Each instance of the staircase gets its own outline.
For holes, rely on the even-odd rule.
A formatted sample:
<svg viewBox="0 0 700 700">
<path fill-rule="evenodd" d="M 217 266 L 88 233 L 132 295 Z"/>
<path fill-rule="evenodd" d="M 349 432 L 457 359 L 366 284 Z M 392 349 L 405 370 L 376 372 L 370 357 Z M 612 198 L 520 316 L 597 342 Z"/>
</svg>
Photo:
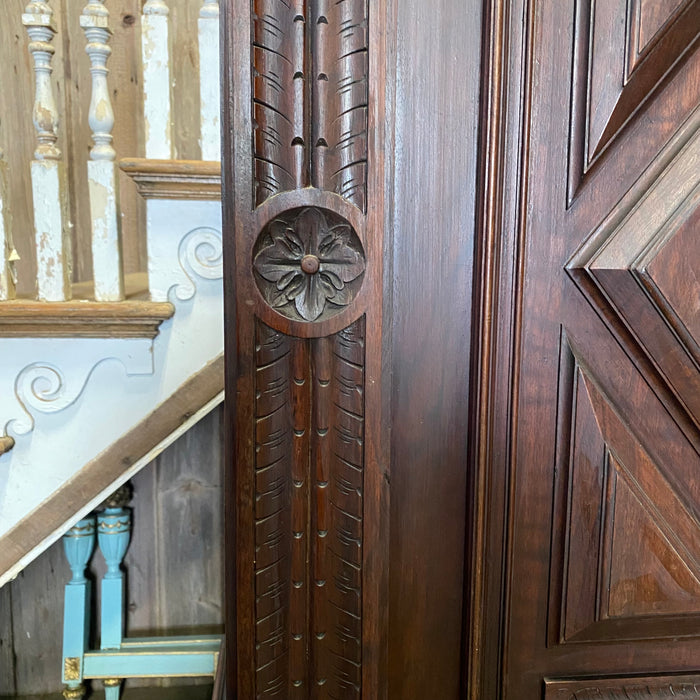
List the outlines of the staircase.
<svg viewBox="0 0 700 700">
<path fill-rule="evenodd" d="M 66 9 L 59 18 L 48 0 L 35 0 L 26 5 L 21 17 L 34 70 L 33 159 L 27 163 L 0 156 L 0 586 L 8 581 L 223 399 L 223 326 L 218 98 L 218 1 L 200 2 L 196 31 L 199 48 L 199 136 L 201 160 L 174 159 L 169 7 L 163 0 L 146 0 L 140 17 L 143 97 L 143 158 L 127 157 L 113 137 L 115 120 L 109 99 L 122 87 L 108 75 L 112 14 L 126 24 L 131 15 L 121 12 L 120 3 L 89 0 L 82 9 L 77 26 L 67 26 L 72 14 Z M 60 31 L 69 32 L 71 42 L 84 41 L 91 79 L 85 124 L 60 126 L 56 95 L 65 97 L 67 76 L 53 62 L 56 51 L 67 44 Z M 145 202 L 144 228 L 148 269 L 127 272 L 122 249 L 119 179 L 128 176 Z M 68 188 L 70 168 L 87 170 L 90 233 L 73 231 L 69 213 L 78 195 Z M 31 170 L 33 232 L 13 225 L 27 204 L 11 198 L 12 178 L 23 169 Z M 59 147 L 62 129 L 91 132 L 92 146 L 85 160 L 67 159 Z M 91 259 L 92 279 L 81 279 L 72 272 L 76 252 Z M 90 252 L 71 250 L 71 243 L 90 239 Z M 31 265 L 17 250 L 28 250 L 28 238 L 32 239 Z"/>
</svg>

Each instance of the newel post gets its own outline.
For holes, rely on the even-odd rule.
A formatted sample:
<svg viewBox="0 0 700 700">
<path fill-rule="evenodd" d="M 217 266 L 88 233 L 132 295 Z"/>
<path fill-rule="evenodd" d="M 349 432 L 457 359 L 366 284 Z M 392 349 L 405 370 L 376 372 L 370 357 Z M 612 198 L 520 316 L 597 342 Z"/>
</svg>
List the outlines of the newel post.
<svg viewBox="0 0 700 700">
<path fill-rule="evenodd" d="M 169 10 L 164 0 L 148 0 L 144 3 L 142 18 L 142 49 L 144 96 L 145 154 L 147 158 L 160 159 L 169 159 L 173 158 L 171 132 L 171 92 L 169 38 Z"/>
<path fill-rule="evenodd" d="M 15 277 L 14 262 L 20 258 L 13 246 L 9 205 L 7 167 L 2 149 L 0 147 L 0 302 L 15 298 L 16 275 Z"/>
<path fill-rule="evenodd" d="M 200 104 L 201 154 L 202 160 L 219 161 L 221 156 L 220 141 L 220 125 L 219 121 L 220 107 L 219 54 L 219 0 L 203 0 L 198 21 L 199 54 L 200 68 Z"/>
<path fill-rule="evenodd" d="M 87 40 L 86 52 L 91 60 L 92 90 L 88 118 L 94 144 L 91 149 L 88 164 L 88 175 L 92 233 L 92 251 L 94 278 L 94 292 L 96 301 L 118 301 L 124 299 L 120 220 L 118 208 L 118 180 L 115 161 L 115 151 L 112 145 L 112 133 L 114 118 L 107 81 L 108 70 L 106 64 L 111 52 L 108 42 L 112 33 L 109 28 L 109 13 L 102 0 L 90 0 L 82 11 L 80 23 Z"/>
<path fill-rule="evenodd" d="M 67 224 L 66 210 L 67 204 L 65 171 L 60 152 L 56 144 L 59 119 L 51 79 L 52 68 L 51 63 L 55 49 L 52 42 L 56 32 L 54 13 L 47 0 L 34 0 L 27 5 L 21 19 L 30 40 L 28 48 L 34 59 L 35 85 L 35 99 L 33 111 L 33 120 L 37 135 L 37 146 L 31 166 L 37 258 L 37 295 L 40 300 L 51 301 L 61 301 L 71 298 L 70 274 L 71 262 L 70 233 Z"/>
</svg>

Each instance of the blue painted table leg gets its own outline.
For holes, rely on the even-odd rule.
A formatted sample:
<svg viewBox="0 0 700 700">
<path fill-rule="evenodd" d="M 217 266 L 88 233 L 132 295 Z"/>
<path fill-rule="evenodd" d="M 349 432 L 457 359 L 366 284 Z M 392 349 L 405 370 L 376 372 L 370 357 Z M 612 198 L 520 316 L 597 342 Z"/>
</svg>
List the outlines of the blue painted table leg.
<svg viewBox="0 0 700 700">
<path fill-rule="evenodd" d="M 107 565 L 107 571 L 102 581 L 101 588 L 101 649 L 119 649 L 122 643 L 124 626 L 124 580 L 121 564 L 129 543 L 131 526 L 130 510 L 124 507 L 129 499 L 129 488 L 118 491 L 107 503 L 105 510 L 97 516 L 98 543 Z M 105 680 L 105 690 L 106 700 L 119 700 L 121 679 L 115 678 Z"/>
<path fill-rule="evenodd" d="M 119 700 L 121 682 L 121 679 L 116 678 L 114 679 L 106 679 L 103 681 L 105 692 L 105 700 Z"/>
<path fill-rule="evenodd" d="M 63 668 L 62 679 L 65 686 L 63 693 L 66 700 L 79 700 L 85 693 L 83 682 L 83 657 L 88 645 L 90 598 L 91 590 L 90 583 L 85 577 L 85 569 L 93 551 L 95 542 L 95 517 L 91 516 L 80 521 L 63 536 L 64 549 L 72 572 L 72 578 L 65 588 L 63 639 Z"/>
</svg>

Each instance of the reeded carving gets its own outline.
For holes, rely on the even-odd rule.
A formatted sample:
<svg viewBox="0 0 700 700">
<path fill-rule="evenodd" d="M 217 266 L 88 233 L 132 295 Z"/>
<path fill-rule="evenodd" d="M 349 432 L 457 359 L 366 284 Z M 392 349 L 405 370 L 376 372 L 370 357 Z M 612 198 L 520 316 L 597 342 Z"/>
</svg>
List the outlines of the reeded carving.
<svg viewBox="0 0 700 700">
<path fill-rule="evenodd" d="M 361 694 L 361 659 L 364 432 L 364 318 L 334 336 L 309 340 L 294 339 L 257 322 L 256 336 L 255 471 L 255 537 L 256 697 L 310 698 L 312 690 L 317 698 L 359 698 Z"/>
<path fill-rule="evenodd" d="M 270 0 L 254 0 L 252 63 L 253 87 L 252 98 L 255 204 L 260 204 L 276 193 L 310 186 L 337 193 L 363 211 L 366 207 L 368 68 L 368 0 L 320 0 L 312 5 L 299 0 L 287 3 Z"/>
<path fill-rule="evenodd" d="M 330 211 L 310 207 L 288 211 L 272 220 L 262 232 L 254 251 L 254 266 L 258 287 L 268 304 L 284 315 L 295 320 L 314 321 L 332 316 L 352 301 L 361 285 L 365 267 L 365 259 L 359 239 L 349 223 Z"/>
</svg>

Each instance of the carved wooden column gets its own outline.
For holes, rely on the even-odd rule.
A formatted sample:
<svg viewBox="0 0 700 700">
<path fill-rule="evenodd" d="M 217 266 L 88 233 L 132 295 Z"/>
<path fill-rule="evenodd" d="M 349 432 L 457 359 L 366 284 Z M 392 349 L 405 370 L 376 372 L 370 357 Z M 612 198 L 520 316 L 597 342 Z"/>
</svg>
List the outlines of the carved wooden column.
<svg viewBox="0 0 700 700">
<path fill-rule="evenodd" d="M 88 163 L 88 177 L 92 232 L 92 247 L 95 299 L 99 301 L 118 301 L 124 298 L 121 245 L 121 231 L 118 201 L 118 180 L 115 161 L 116 154 L 112 144 L 112 131 L 114 124 L 114 117 L 107 80 L 108 71 L 106 64 L 111 52 L 108 42 L 111 35 L 109 27 L 109 12 L 104 5 L 104 0 L 90 0 L 83 10 L 80 21 L 87 40 L 86 51 L 91 61 L 92 89 L 88 118 L 94 144 L 90 151 L 90 159 Z"/>
<path fill-rule="evenodd" d="M 51 301 L 61 301 L 71 298 L 70 274 L 71 260 L 71 242 L 66 213 L 67 201 L 65 171 L 60 149 L 56 145 L 59 120 L 51 78 L 52 69 L 51 62 L 55 49 L 52 42 L 56 32 L 54 13 L 47 0 L 33 0 L 27 4 L 22 19 L 30 41 L 28 48 L 34 59 L 35 85 L 35 99 L 33 111 L 33 119 L 37 134 L 37 145 L 31 167 L 37 259 L 37 295 L 40 300 Z"/>
<path fill-rule="evenodd" d="M 386 583 L 383 562 L 386 550 L 388 499 L 381 375 L 383 254 L 386 175 L 384 159 L 386 117 L 384 109 L 385 2 L 362 0 L 295 0 L 288 2 L 236 0 L 225 5 L 224 85 L 232 99 L 224 147 L 226 191 L 231 193 L 226 209 L 228 401 L 235 406 L 235 443 L 228 452 L 230 506 L 236 510 L 228 525 L 229 580 L 236 580 L 235 605 L 229 608 L 229 685 L 242 698 L 385 698 L 379 672 L 385 652 Z"/>
</svg>

